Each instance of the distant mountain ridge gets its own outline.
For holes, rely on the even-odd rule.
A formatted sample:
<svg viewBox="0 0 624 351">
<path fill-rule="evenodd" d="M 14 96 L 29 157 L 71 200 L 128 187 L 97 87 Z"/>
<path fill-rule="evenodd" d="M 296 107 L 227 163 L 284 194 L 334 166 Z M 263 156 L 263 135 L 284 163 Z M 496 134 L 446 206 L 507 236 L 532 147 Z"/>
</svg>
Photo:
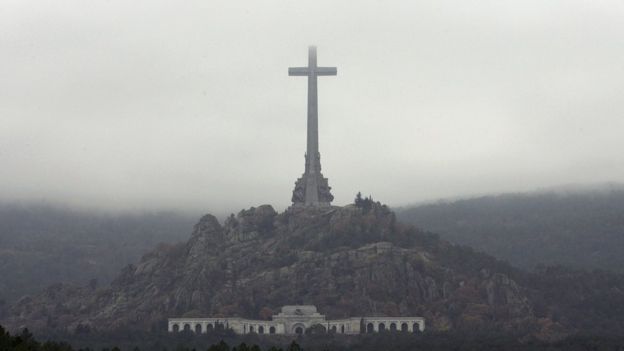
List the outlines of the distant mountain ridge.
<svg viewBox="0 0 624 351">
<path fill-rule="evenodd" d="M 189 217 L 169 212 L 108 214 L 73 210 L 57 206 L 33 204 L 0 204 L 0 286 L 0 301 L 13 301 L 25 295 L 38 293 L 51 284 L 59 282 L 85 284 L 90 281 L 103 285 L 108 285 L 124 266 L 137 260 L 159 242 L 177 242 L 186 238 L 195 220 Z"/>
<path fill-rule="evenodd" d="M 624 273 L 624 189 L 619 183 L 593 186 L 565 186 L 532 193 L 506 194 L 424 204 L 396 209 L 398 218 L 421 228 L 438 233 L 443 238 L 452 242 L 469 246 L 526 269 L 531 269 L 539 265 L 562 265 L 579 269 L 603 269 Z"/>
</svg>

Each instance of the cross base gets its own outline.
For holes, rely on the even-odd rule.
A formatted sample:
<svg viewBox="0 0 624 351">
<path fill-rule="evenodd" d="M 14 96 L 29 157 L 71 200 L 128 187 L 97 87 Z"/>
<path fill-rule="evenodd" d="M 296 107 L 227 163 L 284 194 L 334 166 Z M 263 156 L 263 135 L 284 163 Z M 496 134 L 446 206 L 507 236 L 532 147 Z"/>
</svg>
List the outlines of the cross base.
<svg viewBox="0 0 624 351">
<path fill-rule="evenodd" d="M 306 207 L 310 206 L 317 207 L 329 207 L 334 198 L 331 192 L 331 188 L 328 184 L 328 179 L 324 177 L 320 172 L 316 173 L 304 173 L 300 179 L 299 177 L 295 183 L 292 198 L 293 206 L 298 207 Z"/>
</svg>

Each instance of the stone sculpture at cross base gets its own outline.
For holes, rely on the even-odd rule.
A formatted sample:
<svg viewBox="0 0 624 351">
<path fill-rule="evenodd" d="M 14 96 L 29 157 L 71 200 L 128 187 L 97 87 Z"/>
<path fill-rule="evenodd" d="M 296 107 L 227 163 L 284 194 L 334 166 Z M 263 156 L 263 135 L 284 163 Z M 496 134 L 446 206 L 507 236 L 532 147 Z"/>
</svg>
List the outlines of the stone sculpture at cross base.
<svg viewBox="0 0 624 351">
<path fill-rule="evenodd" d="M 308 80 L 307 123 L 307 150 L 305 158 L 305 171 L 301 178 L 297 179 L 292 197 L 293 206 L 298 207 L 329 207 L 333 199 L 327 178 L 323 177 L 321 170 L 318 136 L 318 111 L 317 76 L 337 75 L 337 71 L 335 67 L 317 67 L 316 48 L 312 45 L 309 49 L 308 62 L 308 67 L 299 67 L 289 68 L 289 76 L 306 76 Z"/>
<path fill-rule="evenodd" d="M 306 193 L 309 199 L 317 199 L 310 204 L 313 205 L 323 207 L 330 205 L 334 198 L 331 192 L 331 187 L 329 186 L 328 179 L 324 177 L 320 171 L 320 154 L 318 157 L 319 161 L 318 166 L 319 171 L 314 173 L 308 172 L 307 161 L 308 158 L 306 154 L 306 172 L 295 182 L 295 186 L 292 197 L 292 201 L 295 206 L 306 206 Z M 316 194 L 310 194 L 310 192 L 316 192 Z"/>
</svg>

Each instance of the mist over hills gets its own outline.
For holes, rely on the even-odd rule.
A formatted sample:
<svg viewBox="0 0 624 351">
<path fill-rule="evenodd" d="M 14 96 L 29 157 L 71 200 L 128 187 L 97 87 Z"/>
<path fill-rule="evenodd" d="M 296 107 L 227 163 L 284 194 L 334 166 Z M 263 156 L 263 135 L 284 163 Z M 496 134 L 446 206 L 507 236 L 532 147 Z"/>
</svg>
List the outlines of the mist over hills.
<svg viewBox="0 0 624 351">
<path fill-rule="evenodd" d="M 175 242 L 186 239 L 197 218 L 169 212 L 137 213 L 102 213 L 74 210 L 57 206 L 34 204 L 0 204 L 0 288 L 0 301 L 12 301 L 24 295 L 38 293 L 50 284 L 61 282 L 81 284 L 94 284 L 107 285 L 125 265 L 135 262 L 160 242 Z"/>
<path fill-rule="evenodd" d="M 529 269 L 541 264 L 549 265 L 556 264 L 587 270 L 597 268 L 620 272 L 624 270 L 624 193 L 622 184 L 570 185 L 547 189 L 532 193 L 496 195 L 423 204 L 396 209 L 398 219 L 439 234 L 445 239 L 483 251 L 519 267 Z M 197 215 L 170 212 L 130 213 L 107 213 L 85 210 L 77 210 L 53 205 L 0 203 L 0 274 L 3 278 L 0 282 L 0 301 L 11 302 L 25 295 L 36 294 L 51 284 L 62 282 L 83 285 L 94 279 L 102 286 L 112 281 L 124 266 L 136 262 L 160 242 L 174 243 L 186 240 L 192 227 L 197 221 Z"/>
<path fill-rule="evenodd" d="M 397 218 L 438 234 L 443 238 L 452 242 L 469 246 L 526 269 L 531 269 L 539 265 L 562 265 L 579 269 L 603 269 L 624 273 L 624 194 L 624 189 L 619 183 L 593 186 L 564 186 L 531 193 L 507 194 L 436 202 L 397 209 Z"/>
</svg>

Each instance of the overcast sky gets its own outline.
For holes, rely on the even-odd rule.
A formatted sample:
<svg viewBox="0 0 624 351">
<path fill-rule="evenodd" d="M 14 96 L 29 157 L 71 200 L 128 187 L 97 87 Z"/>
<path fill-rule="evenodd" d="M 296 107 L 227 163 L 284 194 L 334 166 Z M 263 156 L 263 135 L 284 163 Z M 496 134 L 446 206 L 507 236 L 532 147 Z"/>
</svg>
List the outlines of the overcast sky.
<svg viewBox="0 0 624 351">
<path fill-rule="evenodd" d="M 307 64 L 307 45 L 317 44 L 319 65 L 339 67 L 337 77 L 319 77 L 319 128 L 323 170 L 339 205 L 350 202 L 358 190 L 392 206 L 435 198 L 524 190 L 569 183 L 624 182 L 624 1 L 501 1 L 355 1 L 115 1 L 44 1 L 0 0 L 0 200 L 46 200 L 80 206 L 122 209 L 190 209 L 194 211 L 228 211 L 269 202 L 280 210 L 289 205 L 294 182 L 304 170 L 306 111 L 306 79 L 287 76 L 287 67 Z"/>
</svg>

